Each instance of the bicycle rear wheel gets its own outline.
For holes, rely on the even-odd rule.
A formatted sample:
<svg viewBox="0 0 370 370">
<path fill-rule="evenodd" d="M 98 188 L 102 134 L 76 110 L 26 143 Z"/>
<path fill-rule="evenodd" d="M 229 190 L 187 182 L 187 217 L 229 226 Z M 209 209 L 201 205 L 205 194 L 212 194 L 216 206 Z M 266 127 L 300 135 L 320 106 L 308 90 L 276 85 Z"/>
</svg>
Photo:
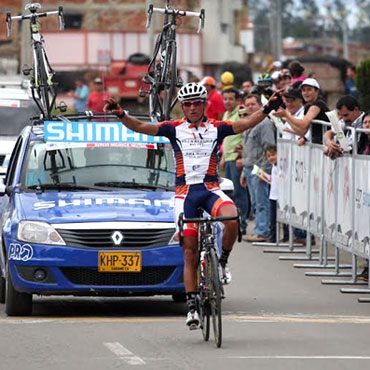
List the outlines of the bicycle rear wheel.
<svg viewBox="0 0 370 370">
<path fill-rule="evenodd" d="M 214 335 L 214 339 L 217 347 L 221 347 L 222 341 L 222 310 L 221 306 L 222 292 L 222 286 L 220 280 L 218 264 L 218 259 L 215 250 L 211 248 L 210 255 L 210 264 L 211 270 L 209 275 L 211 280 L 210 289 L 210 306 L 212 317 L 212 322 Z"/>
</svg>

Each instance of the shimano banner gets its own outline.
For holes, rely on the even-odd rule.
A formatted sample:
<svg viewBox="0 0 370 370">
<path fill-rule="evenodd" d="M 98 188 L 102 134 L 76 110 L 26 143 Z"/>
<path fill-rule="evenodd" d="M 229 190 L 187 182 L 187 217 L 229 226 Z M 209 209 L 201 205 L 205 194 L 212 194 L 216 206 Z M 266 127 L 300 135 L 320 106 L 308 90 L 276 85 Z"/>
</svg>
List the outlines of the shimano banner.
<svg viewBox="0 0 370 370">
<path fill-rule="evenodd" d="M 44 140 L 50 142 L 76 142 L 99 143 L 118 143 L 122 142 L 129 143 L 169 143 L 168 138 L 157 136 L 150 136 L 127 129 L 121 122 L 67 122 L 45 121 L 44 128 Z"/>
</svg>

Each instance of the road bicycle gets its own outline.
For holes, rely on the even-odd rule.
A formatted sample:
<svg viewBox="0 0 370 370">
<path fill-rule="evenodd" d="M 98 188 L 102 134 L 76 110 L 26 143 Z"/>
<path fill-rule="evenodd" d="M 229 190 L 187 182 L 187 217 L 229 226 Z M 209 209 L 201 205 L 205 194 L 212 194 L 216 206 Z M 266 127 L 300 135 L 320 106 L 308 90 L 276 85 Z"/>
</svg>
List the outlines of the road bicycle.
<svg viewBox="0 0 370 370">
<path fill-rule="evenodd" d="M 53 11 L 38 13 L 38 9 L 42 9 L 40 3 L 30 3 L 25 6 L 25 11 L 31 14 L 17 16 L 13 16 L 8 12 L 6 16 L 8 38 L 12 33 L 12 20 L 17 20 L 21 21 L 26 20 L 30 20 L 30 28 L 33 53 L 33 66 L 31 69 L 28 65 L 23 66 L 23 75 L 30 75 L 32 71 L 31 86 L 32 96 L 41 112 L 42 119 L 47 120 L 51 119 L 52 108 L 54 107 L 56 98 L 56 86 L 53 81 L 53 77 L 55 73 L 51 67 L 43 46 L 44 41 L 40 31 L 39 18 L 46 17 L 52 15 L 58 15 L 59 25 L 60 30 L 64 30 L 64 24 L 63 7 L 59 6 L 57 11 Z M 63 112 L 63 107 L 59 107 Z"/>
<path fill-rule="evenodd" d="M 204 340 L 208 341 L 210 336 L 211 316 L 215 343 L 218 348 L 222 345 L 222 310 L 221 303 L 224 295 L 221 266 L 219 265 L 217 249 L 217 237 L 220 232 L 220 222 L 227 221 L 237 220 L 239 225 L 238 230 L 238 241 L 241 242 L 240 215 L 231 217 L 217 217 L 207 216 L 203 217 L 203 210 L 199 210 L 199 218 L 185 218 L 183 213 L 180 214 L 178 223 L 180 232 L 180 243 L 182 244 L 183 227 L 185 223 L 199 223 L 198 237 L 199 259 L 197 274 L 197 282 L 199 294 L 197 297 L 196 304 L 200 319 L 200 326 Z"/>
<path fill-rule="evenodd" d="M 147 19 L 147 28 L 150 27 L 153 13 L 157 13 L 164 14 L 164 24 L 161 32 L 157 37 L 153 53 L 153 57 L 148 66 L 148 73 L 143 77 L 143 82 L 150 85 L 149 91 L 140 90 L 140 96 L 144 96 L 149 93 L 149 114 L 153 122 L 169 120 L 171 112 L 177 101 L 176 92 L 176 88 L 181 87 L 183 83 L 177 72 L 177 53 L 176 32 L 177 22 L 179 18 L 184 16 L 200 18 L 199 22 L 198 33 L 204 27 L 205 13 L 204 8 L 199 12 L 184 11 L 170 8 L 170 0 L 167 0 L 165 8 L 155 8 L 151 3 L 149 7 Z"/>
</svg>

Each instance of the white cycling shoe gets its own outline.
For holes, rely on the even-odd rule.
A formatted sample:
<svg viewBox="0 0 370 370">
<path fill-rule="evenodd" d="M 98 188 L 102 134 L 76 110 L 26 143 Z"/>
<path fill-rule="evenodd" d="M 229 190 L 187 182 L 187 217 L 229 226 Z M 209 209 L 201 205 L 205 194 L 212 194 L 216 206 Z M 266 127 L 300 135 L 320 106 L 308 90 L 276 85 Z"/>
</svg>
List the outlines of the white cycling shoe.
<svg viewBox="0 0 370 370">
<path fill-rule="evenodd" d="M 231 283 L 232 279 L 232 275 L 229 268 L 228 264 L 226 264 L 225 267 L 222 267 L 221 265 L 221 280 L 224 285 L 227 285 Z"/>
<path fill-rule="evenodd" d="M 196 311 L 189 311 L 187 315 L 186 324 L 188 326 L 190 330 L 195 330 L 199 328 L 200 321 L 198 312 Z"/>
</svg>

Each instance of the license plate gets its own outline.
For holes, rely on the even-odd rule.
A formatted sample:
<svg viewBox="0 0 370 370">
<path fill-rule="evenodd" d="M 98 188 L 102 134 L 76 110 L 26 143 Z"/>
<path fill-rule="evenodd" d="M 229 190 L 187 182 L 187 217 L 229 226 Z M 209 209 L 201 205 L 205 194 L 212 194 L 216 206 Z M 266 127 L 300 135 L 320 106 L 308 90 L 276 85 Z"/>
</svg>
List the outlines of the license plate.
<svg viewBox="0 0 370 370">
<path fill-rule="evenodd" d="M 142 263 L 141 252 L 135 252 L 103 251 L 99 251 L 98 270 L 100 272 L 140 272 L 142 267 Z"/>
</svg>

